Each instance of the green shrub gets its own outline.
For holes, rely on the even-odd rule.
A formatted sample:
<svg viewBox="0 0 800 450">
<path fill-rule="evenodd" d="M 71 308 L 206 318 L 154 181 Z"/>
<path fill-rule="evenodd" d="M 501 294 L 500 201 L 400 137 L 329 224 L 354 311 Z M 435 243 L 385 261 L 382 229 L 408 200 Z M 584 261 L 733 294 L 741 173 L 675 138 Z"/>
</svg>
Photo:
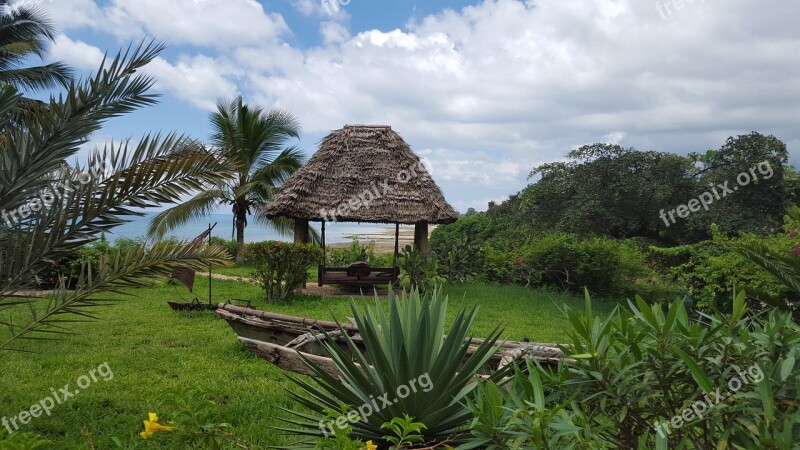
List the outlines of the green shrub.
<svg viewBox="0 0 800 450">
<path fill-rule="evenodd" d="M 740 242 L 759 242 L 778 253 L 788 254 L 791 249 L 790 237 L 781 235 L 762 240 L 752 235 L 745 235 L 736 239 L 731 239 L 721 234 L 716 227 L 712 225 L 712 239 L 695 244 L 666 248 L 651 247 L 651 251 L 659 255 L 671 258 L 678 264 L 668 269 L 669 274 L 681 285 L 685 287 L 688 297 L 694 306 L 700 309 L 715 308 L 724 310 L 730 307 L 729 300 L 735 291 L 746 289 L 752 297 L 766 303 L 773 303 L 792 296 L 791 290 L 770 274 L 731 248 Z"/>
<path fill-rule="evenodd" d="M 483 273 L 484 257 L 482 246 L 492 231 L 490 219 L 483 212 L 469 217 L 462 216 L 454 224 L 438 225 L 431 234 L 430 242 L 432 253 L 436 255 L 440 274 L 446 278 L 449 283 L 461 283 L 469 281 Z"/>
<path fill-rule="evenodd" d="M 437 261 L 435 255 L 430 255 L 427 258 L 423 257 L 422 253 L 410 245 L 405 245 L 399 259 L 399 266 L 401 270 L 401 277 L 400 281 L 404 288 L 417 289 L 423 293 L 427 292 L 444 280 L 438 276 Z"/>
<path fill-rule="evenodd" d="M 487 281 L 521 284 L 526 286 L 549 287 L 580 293 L 584 288 L 599 296 L 627 295 L 635 291 L 636 280 L 651 273 L 645 266 L 645 254 L 641 252 L 633 241 L 604 238 L 581 239 L 574 235 L 555 233 L 533 236 L 523 243 L 511 246 L 507 250 L 487 245 L 484 249 L 484 276 Z"/>
<path fill-rule="evenodd" d="M 571 325 L 569 346 L 564 349 L 567 357 L 555 372 L 530 364 L 527 372 L 517 371 L 510 389 L 499 389 L 492 382 L 476 390 L 469 403 L 474 419 L 470 426 L 471 440 L 464 448 L 619 448 L 623 449 L 690 448 L 791 449 L 800 441 L 800 405 L 797 401 L 800 384 L 800 327 L 789 314 L 773 311 L 765 317 L 748 315 L 743 291 L 733 302 L 730 315 L 714 312 L 692 320 L 680 299 L 669 305 L 648 305 L 640 298 L 626 310 L 618 309 L 608 317 L 593 317 L 588 293 L 584 314 L 568 310 L 567 315 Z"/>
<path fill-rule="evenodd" d="M 237 242 L 234 240 L 227 240 L 223 238 L 216 236 L 211 236 L 211 244 L 225 248 L 231 258 L 235 258 L 237 246 Z"/>
<path fill-rule="evenodd" d="M 322 250 L 312 244 L 294 244 L 272 241 L 250 243 L 246 250 L 246 258 L 256 269 L 255 277 L 265 290 L 265 297 L 267 302 L 283 301 L 287 298 L 306 281 L 308 274 L 308 269 L 321 261 Z"/>
<path fill-rule="evenodd" d="M 781 292 L 773 296 L 763 296 L 759 298 L 765 307 L 773 307 L 793 313 L 796 319 L 800 319 L 800 242 L 798 242 L 798 228 L 800 228 L 800 207 L 792 206 L 785 217 L 784 229 L 787 234 L 771 240 L 764 240 L 754 239 L 730 243 L 731 249 L 744 257 L 749 261 L 774 277 L 776 281 L 780 282 L 788 293 Z M 773 243 L 775 239 L 779 243 Z"/>
</svg>

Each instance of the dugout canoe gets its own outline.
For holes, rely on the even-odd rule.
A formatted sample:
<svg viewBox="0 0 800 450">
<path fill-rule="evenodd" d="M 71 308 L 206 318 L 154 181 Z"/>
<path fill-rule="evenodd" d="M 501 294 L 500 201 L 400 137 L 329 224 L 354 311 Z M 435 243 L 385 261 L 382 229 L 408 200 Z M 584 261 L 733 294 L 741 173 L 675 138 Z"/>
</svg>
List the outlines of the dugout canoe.
<svg viewBox="0 0 800 450">
<path fill-rule="evenodd" d="M 342 336 L 347 333 L 360 352 L 367 353 L 356 324 L 350 323 L 339 323 L 280 314 L 227 304 L 220 304 L 216 311 L 217 315 L 228 323 L 238 336 L 238 340 L 254 354 L 283 369 L 307 375 L 317 375 L 305 365 L 300 355 L 316 363 L 326 372 L 334 376 L 338 376 L 338 371 L 322 342 L 331 342 L 349 352 L 350 350 Z M 523 358 L 539 361 L 543 365 L 555 367 L 564 355 L 558 344 L 508 341 L 497 342 L 498 349 L 480 373 L 487 374 L 513 363 Z M 471 339 L 472 347 L 468 352 L 467 357 L 474 352 L 474 347 L 483 343 L 484 339 Z"/>
</svg>

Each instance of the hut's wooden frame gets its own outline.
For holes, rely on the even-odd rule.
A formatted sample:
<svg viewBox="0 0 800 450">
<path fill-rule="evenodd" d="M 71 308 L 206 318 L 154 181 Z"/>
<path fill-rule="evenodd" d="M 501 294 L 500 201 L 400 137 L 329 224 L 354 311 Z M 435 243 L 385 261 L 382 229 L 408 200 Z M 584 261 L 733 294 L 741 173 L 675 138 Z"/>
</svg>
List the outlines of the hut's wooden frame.
<svg viewBox="0 0 800 450">
<path fill-rule="evenodd" d="M 318 150 L 305 165 L 298 170 L 287 180 L 264 208 L 264 215 L 269 218 L 283 217 L 295 220 L 295 242 L 309 242 L 309 222 L 322 222 L 323 230 L 326 222 L 372 223 L 395 224 L 395 247 L 393 267 L 386 269 L 396 273 L 399 253 L 399 224 L 414 225 L 414 247 L 425 255 L 429 254 L 428 234 L 429 224 L 453 223 L 459 215 L 446 200 L 423 163 L 399 134 L 386 125 L 348 125 L 329 134 L 321 143 Z M 349 204 L 360 193 L 362 202 L 369 195 L 369 207 L 354 207 L 332 210 L 332 206 Z M 319 269 L 321 274 L 334 269 L 348 270 L 344 268 L 327 268 L 325 259 Z M 353 278 L 350 284 L 370 284 Z M 319 281 L 326 283 L 323 275 Z M 327 246 L 323 239 L 323 250 Z M 381 193 L 377 186 L 383 186 Z"/>
<path fill-rule="evenodd" d="M 321 221 L 321 242 L 323 253 L 322 264 L 318 266 L 318 286 L 322 286 L 326 284 L 339 284 L 361 286 L 365 286 L 380 284 L 388 284 L 392 285 L 397 282 L 400 274 L 400 270 L 398 265 L 399 249 L 399 223 L 395 223 L 395 241 L 393 259 L 393 263 L 392 268 L 370 267 L 370 275 L 364 276 L 354 276 L 347 274 L 349 268 L 327 267 L 326 262 L 326 234 L 325 221 Z M 392 271 L 390 276 L 371 276 L 372 272 L 384 273 Z M 337 276 L 325 277 L 326 273 L 334 273 L 339 274 L 344 273 L 344 276 Z"/>
</svg>

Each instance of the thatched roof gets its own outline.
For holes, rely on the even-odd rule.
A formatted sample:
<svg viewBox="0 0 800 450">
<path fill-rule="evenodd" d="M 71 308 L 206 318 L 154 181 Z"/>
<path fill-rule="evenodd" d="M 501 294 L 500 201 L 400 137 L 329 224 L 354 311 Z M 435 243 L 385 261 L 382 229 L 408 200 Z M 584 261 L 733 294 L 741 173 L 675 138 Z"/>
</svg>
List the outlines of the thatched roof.
<svg viewBox="0 0 800 450">
<path fill-rule="evenodd" d="M 388 126 L 349 125 L 333 132 L 322 140 L 318 150 L 306 165 L 293 174 L 265 207 L 267 217 L 284 217 L 315 221 L 334 221 L 413 224 L 418 222 L 452 223 L 459 215 L 447 202 L 419 158 L 399 135 Z"/>
</svg>

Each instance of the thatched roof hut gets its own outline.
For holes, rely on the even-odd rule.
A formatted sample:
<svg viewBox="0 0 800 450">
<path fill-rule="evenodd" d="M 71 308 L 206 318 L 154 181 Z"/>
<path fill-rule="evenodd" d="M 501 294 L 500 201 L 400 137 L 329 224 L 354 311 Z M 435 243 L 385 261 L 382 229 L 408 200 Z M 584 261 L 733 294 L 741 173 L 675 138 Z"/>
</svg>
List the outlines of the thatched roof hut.
<svg viewBox="0 0 800 450">
<path fill-rule="evenodd" d="M 348 125 L 329 134 L 321 143 L 318 150 L 306 165 L 292 175 L 264 209 L 266 217 L 285 217 L 307 221 L 324 221 L 416 224 L 421 223 L 452 223 L 458 218 L 458 213 L 449 205 L 417 155 L 412 152 L 408 144 L 389 126 Z"/>
</svg>

